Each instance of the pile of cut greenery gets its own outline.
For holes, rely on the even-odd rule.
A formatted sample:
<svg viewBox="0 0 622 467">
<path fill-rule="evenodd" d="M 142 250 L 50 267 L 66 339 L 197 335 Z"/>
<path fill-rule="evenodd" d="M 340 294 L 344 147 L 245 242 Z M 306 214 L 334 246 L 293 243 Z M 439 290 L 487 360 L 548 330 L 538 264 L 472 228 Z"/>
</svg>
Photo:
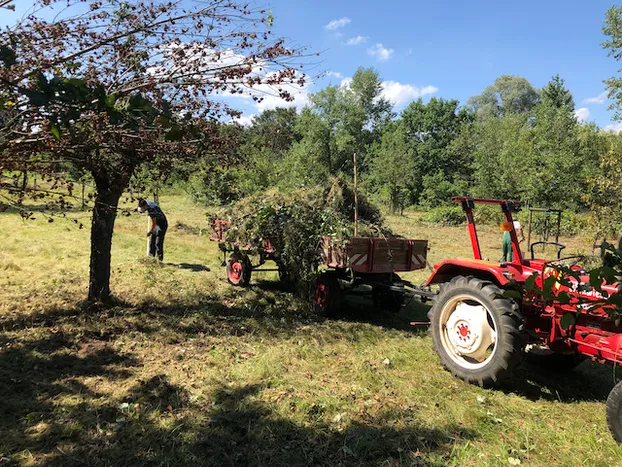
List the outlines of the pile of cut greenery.
<svg viewBox="0 0 622 467">
<path fill-rule="evenodd" d="M 327 185 L 303 189 L 287 193 L 274 189 L 243 199 L 218 212 L 207 213 L 210 220 L 218 218 L 232 221 L 231 226 L 227 232 L 226 240 L 229 244 L 261 246 L 264 240 L 269 239 L 280 255 L 280 260 L 286 271 L 288 279 L 300 286 L 296 289 L 304 293 L 313 280 L 320 260 L 319 247 L 322 237 L 328 236 L 340 241 L 346 241 L 354 235 L 354 193 L 351 187 L 340 178 L 332 178 Z M 358 195 L 358 236 L 371 237 L 388 237 L 393 235 L 389 228 L 384 225 L 383 217 L 379 209 L 368 201 L 364 195 Z"/>
</svg>

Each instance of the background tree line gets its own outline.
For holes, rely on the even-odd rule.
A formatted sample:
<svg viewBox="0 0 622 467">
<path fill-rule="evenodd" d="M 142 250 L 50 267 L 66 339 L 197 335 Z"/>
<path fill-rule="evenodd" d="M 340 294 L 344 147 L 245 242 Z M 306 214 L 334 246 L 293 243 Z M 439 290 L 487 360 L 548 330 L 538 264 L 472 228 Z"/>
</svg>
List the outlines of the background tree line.
<svg viewBox="0 0 622 467">
<path fill-rule="evenodd" d="M 595 124 L 581 122 L 576 116 L 573 96 L 560 76 L 555 76 L 541 89 L 534 88 L 525 78 L 505 74 L 461 107 L 458 100 L 432 97 L 428 102 L 416 99 L 397 114 L 390 102 L 382 97 L 381 78 L 373 69 L 359 68 L 350 82 L 329 86 L 310 96 L 308 105 L 299 112 L 292 108 L 276 108 L 256 115 L 248 126 L 226 125 L 220 130 L 239 142 L 235 165 L 225 166 L 204 160 L 185 181 L 188 190 L 196 200 L 210 204 L 222 204 L 275 187 L 290 190 L 324 183 L 331 175 L 353 180 L 353 154 L 357 153 L 361 189 L 394 212 L 406 206 L 414 205 L 427 210 L 449 205 L 452 196 L 469 194 L 473 196 L 516 199 L 527 205 L 591 213 L 596 230 L 617 230 L 622 223 L 620 211 L 620 170 L 622 166 L 622 136 L 602 130 Z"/>
<path fill-rule="evenodd" d="M 416 100 L 398 113 L 382 95 L 381 78 L 373 69 L 359 69 L 347 84 L 331 85 L 310 96 L 308 105 L 299 112 L 280 107 L 255 116 L 248 127 L 221 123 L 239 112 L 222 102 L 222 94 L 244 94 L 254 87 L 267 86 L 286 101 L 294 99 L 280 84 L 306 84 L 300 61 L 308 56 L 306 50 L 287 47 L 286 40 L 272 37 L 273 14 L 232 1 L 189 2 L 189 7 L 157 0 L 135 4 L 113 0 L 35 0 L 33 12 L 4 28 L 0 40 L 0 210 L 30 195 L 33 199 L 55 194 L 62 209 L 67 195 L 72 196 L 73 180 L 89 178 L 93 183 L 89 301 L 109 299 L 110 257 L 114 224 L 122 194 L 131 189 L 155 191 L 163 183 L 182 183 L 197 201 L 207 204 L 224 204 L 275 186 L 286 191 L 322 184 L 335 177 L 352 181 L 354 152 L 357 156 L 361 190 L 393 211 L 405 206 L 442 209 L 453 195 L 464 194 L 517 199 L 526 204 L 589 212 L 597 232 L 618 231 L 622 223 L 622 146 L 620 136 L 576 120 L 572 94 L 557 75 L 542 89 L 535 89 L 525 78 L 503 75 L 463 106 L 455 99 Z M 618 61 L 622 55 L 622 7 L 611 7 L 602 28 L 608 39 L 602 46 Z M 621 120 L 622 78 L 615 76 L 605 81 L 616 117 Z M 53 188 L 63 182 L 68 190 L 62 193 L 27 188 L 28 172 L 47 178 Z M 49 22 L 40 14 L 62 4 L 65 8 Z M 6 15 L 14 1 L 0 2 Z"/>
</svg>

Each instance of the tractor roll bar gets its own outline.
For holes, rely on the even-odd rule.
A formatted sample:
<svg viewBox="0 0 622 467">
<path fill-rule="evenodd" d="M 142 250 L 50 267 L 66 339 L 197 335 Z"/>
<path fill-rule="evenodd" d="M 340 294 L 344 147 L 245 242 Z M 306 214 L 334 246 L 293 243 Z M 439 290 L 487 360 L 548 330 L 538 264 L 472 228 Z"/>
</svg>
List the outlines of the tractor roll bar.
<svg viewBox="0 0 622 467">
<path fill-rule="evenodd" d="M 461 197 L 452 197 L 452 202 L 457 203 L 461 203 L 466 201 L 475 204 L 488 204 L 505 205 L 513 211 L 518 211 L 520 207 L 520 202 L 511 200 L 502 200 L 483 198 Z"/>
<path fill-rule="evenodd" d="M 483 198 L 461 197 L 453 197 L 452 202 L 457 203 L 461 203 L 467 219 L 467 223 L 472 245 L 474 259 L 481 260 L 481 251 L 474 219 L 473 214 L 473 209 L 476 204 L 484 204 L 499 205 L 507 222 L 512 225 L 512 229 L 509 233 L 511 238 L 513 251 L 513 263 L 522 264 L 523 259 L 515 229 L 514 229 L 512 213 L 520 210 L 520 203 L 515 201 L 507 200 L 500 200 Z"/>
</svg>

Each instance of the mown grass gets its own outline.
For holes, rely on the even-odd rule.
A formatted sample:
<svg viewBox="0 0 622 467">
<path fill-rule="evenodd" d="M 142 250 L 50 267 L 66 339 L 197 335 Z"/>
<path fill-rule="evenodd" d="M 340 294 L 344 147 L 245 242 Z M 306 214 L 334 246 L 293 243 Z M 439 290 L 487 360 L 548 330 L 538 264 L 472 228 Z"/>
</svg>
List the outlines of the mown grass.
<svg viewBox="0 0 622 467">
<path fill-rule="evenodd" d="M 611 369 L 587 362 L 565 377 L 549 375 L 529 366 L 520 369 L 514 382 L 501 390 L 485 390 L 465 384 L 441 369 L 425 328 L 411 328 L 409 321 L 423 319 L 428 307 L 413 301 L 396 316 L 378 312 L 363 298 L 352 299 L 336 318 L 326 321 L 312 314 L 307 304 L 270 281 L 253 280 L 252 287 L 242 291 L 226 284 L 217 245 L 208 241 L 204 211 L 180 196 L 165 196 L 160 202 L 170 221 L 164 266 L 145 259 L 144 217 L 119 217 L 113 244 L 113 289 L 120 302 L 113 308 L 89 308 L 80 304 L 87 287 L 89 228 L 79 230 L 70 222 L 22 221 L 15 212 L 0 213 L 3 234 L 0 261 L 0 456 L 6 464 L 39 465 L 417 465 L 496 466 L 519 462 L 523 465 L 622 465 L 622 450 L 611 440 L 605 424 L 604 401 L 613 383 Z M 389 219 L 395 230 L 412 238 L 430 238 L 430 262 L 470 253 L 466 229 L 423 226 L 414 212 Z M 490 244 L 491 259 L 500 253 L 500 235 L 495 228 L 481 227 L 482 244 Z M 566 239 L 575 251 L 589 248 L 586 240 Z M 410 281 L 423 282 L 426 271 L 408 274 Z"/>
</svg>

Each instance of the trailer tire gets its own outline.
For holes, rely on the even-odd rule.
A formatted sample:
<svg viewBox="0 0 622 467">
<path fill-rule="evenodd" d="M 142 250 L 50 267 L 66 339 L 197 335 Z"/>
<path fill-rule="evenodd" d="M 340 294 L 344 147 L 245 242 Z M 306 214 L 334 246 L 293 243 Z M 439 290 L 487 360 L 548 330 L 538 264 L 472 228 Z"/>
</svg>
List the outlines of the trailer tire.
<svg viewBox="0 0 622 467">
<path fill-rule="evenodd" d="M 278 258 L 280 259 L 275 260 L 278 270 L 278 274 L 280 282 L 286 285 L 290 285 L 290 276 L 285 262 L 282 258 Z"/>
<path fill-rule="evenodd" d="M 252 271 L 252 266 L 250 260 L 246 254 L 236 251 L 229 258 L 226 265 L 226 274 L 228 282 L 232 285 L 236 286 L 245 287 L 249 285 Z"/>
<path fill-rule="evenodd" d="M 622 381 L 619 381 L 609 393 L 606 404 L 606 414 L 607 424 L 613 438 L 618 444 L 622 444 Z"/>
<path fill-rule="evenodd" d="M 400 312 L 405 300 L 405 293 L 392 290 L 390 290 L 388 286 L 384 287 L 379 285 L 374 285 L 372 288 L 372 301 L 376 307 L 395 313 Z M 390 285 L 402 284 L 401 278 L 397 274 L 392 273 Z"/>
<path fill-rule="evenodd" d="M 433 347 L 438 354 L 443 367 L 466 382 L 484 387 L 496 386 L 511 378 L 513 371 L 523 360 L 526 339 L 522 330 L 523 320 L 516 303 L 512 300 L 501 297 L 504 291 L 492 283 L 470 276 L 457 276 L 441 287 L 440 293 L 435 297 L 433 306 L 428 314 L 431 324 Z"/>
<path fill-rule="evenodd" d="M 334 273 L 323 273 L 317 277 L 314 290 L 313 303 L 314 311 L 320 315 L 325 316 L 333 315 L 340 308 L 342 297 L 342 291 L 336 276 Z"/>
</svg>

